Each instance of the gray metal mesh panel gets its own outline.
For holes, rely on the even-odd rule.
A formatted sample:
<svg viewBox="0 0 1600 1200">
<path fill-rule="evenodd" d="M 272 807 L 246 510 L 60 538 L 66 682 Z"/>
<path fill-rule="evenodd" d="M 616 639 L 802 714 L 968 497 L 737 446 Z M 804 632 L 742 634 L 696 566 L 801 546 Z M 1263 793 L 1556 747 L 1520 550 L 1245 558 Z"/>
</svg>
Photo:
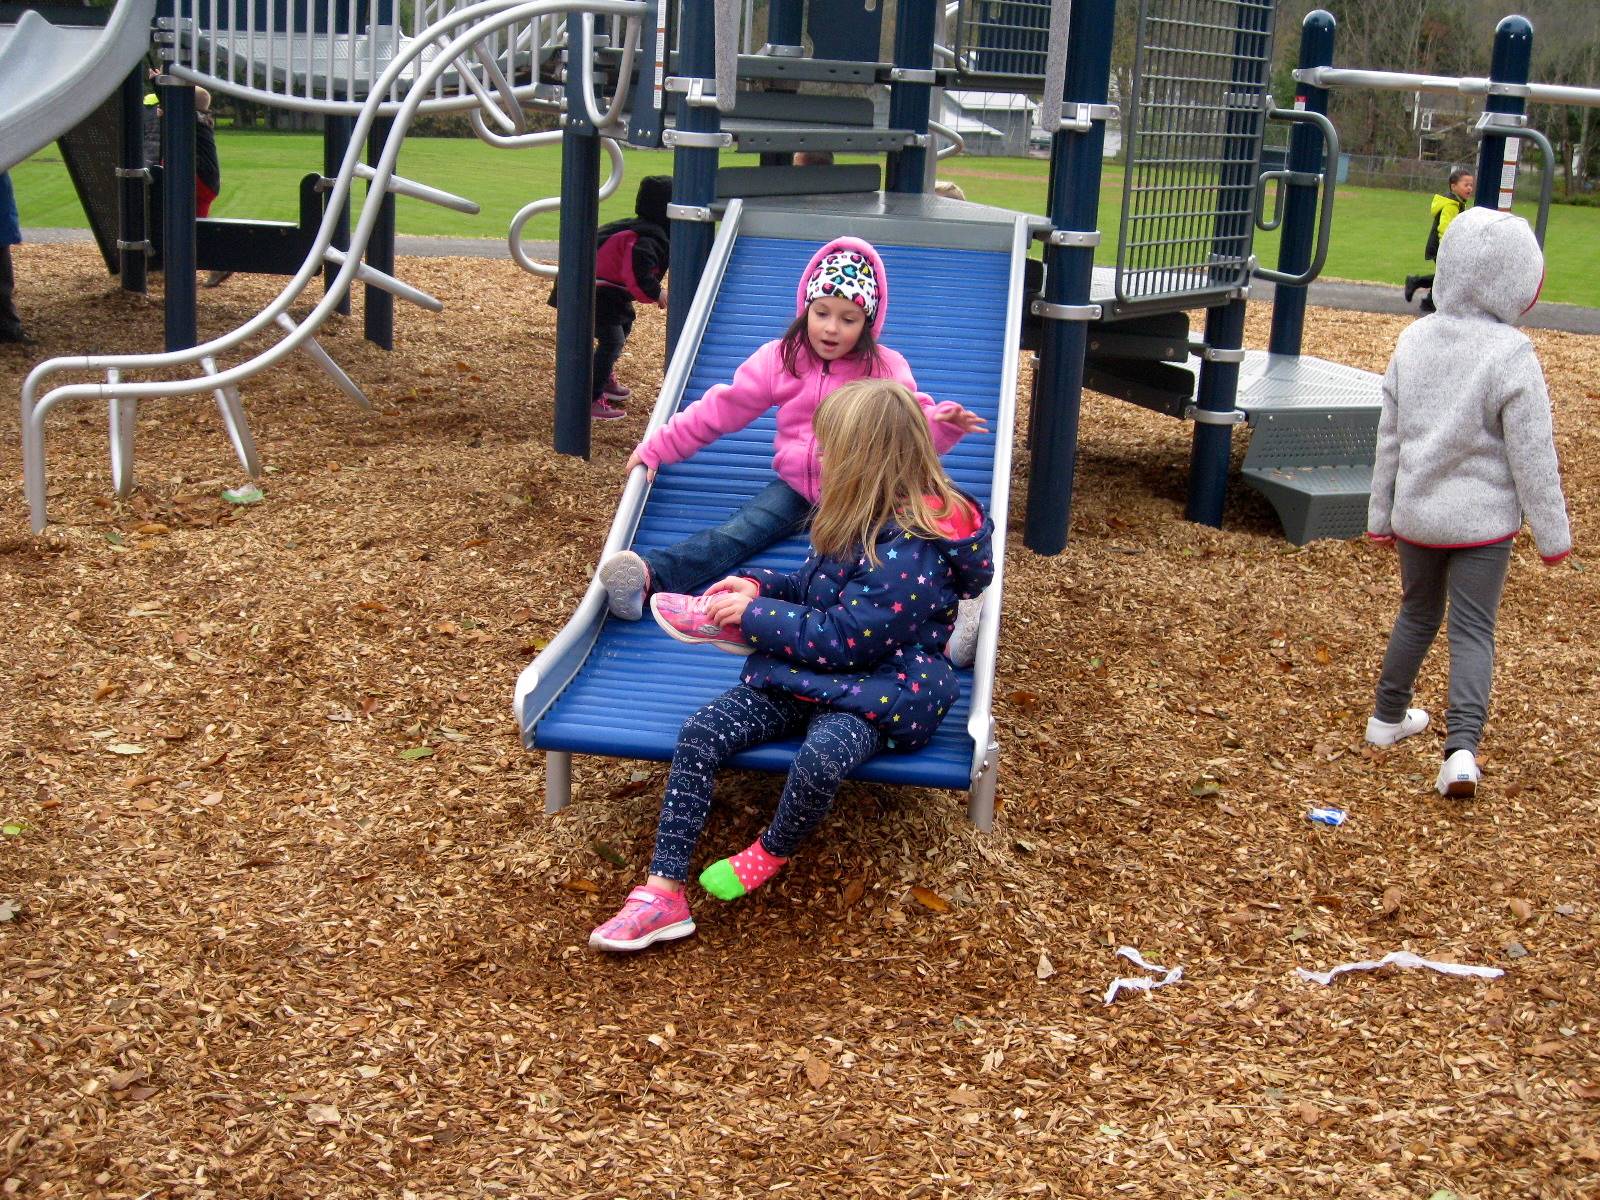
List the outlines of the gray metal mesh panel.
<svg viewBox="0 0 1600 1200">
<path fill-rule="evenodd" d="M 962 0 L 958 12 L 955 35 L 955 48 L 962 65 L 962 74 L 965 79 L 1038 86 L 1045 76 L 1051 9 L 1050 0 Z"/>
<path fill-rule="evenodd" d="M 1149 303 L 1227 293 L 1247 284 L 1254 226 L 1252 208 L 1265 122 L 1264 99 L 1270 79 L 1274 0 L 1141 0 L 1135 75 L 1123 128 L 1129 149 L 1115 289 L 1120 303 Z"/>
</svg>

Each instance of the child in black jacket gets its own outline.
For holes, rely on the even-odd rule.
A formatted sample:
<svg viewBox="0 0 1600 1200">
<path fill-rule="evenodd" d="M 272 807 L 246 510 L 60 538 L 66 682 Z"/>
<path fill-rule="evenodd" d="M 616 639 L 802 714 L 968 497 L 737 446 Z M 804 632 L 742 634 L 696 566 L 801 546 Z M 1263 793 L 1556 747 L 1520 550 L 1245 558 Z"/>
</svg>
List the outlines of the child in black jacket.
<svg viewBox="0 0 1600 1200">
<path fill-rule="evenodd" d="M 670 176 L 648 176 L 640 181 L 633 218 L 610 223 L 599 228 L 596 267 L 592 416 L 599 420 L 614 420 L 626 415 L 618 403 L 631 397 L 631 390 L 618 383 L 613 372 L 635 320 L 634 300 L 666 307 L 668 297 L 663 281 L 669 266 L 669 220 L 667 213 L 672 184 Z M 556 305 L 556 294 L 553 288 L 548 303 Z"/>
</svg>

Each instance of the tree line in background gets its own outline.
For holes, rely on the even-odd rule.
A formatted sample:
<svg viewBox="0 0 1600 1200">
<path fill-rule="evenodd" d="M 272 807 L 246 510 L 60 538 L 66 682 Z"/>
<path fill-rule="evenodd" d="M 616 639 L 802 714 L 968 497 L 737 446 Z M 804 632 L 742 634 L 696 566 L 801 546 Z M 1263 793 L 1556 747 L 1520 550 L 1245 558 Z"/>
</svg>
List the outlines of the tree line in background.
<svg viewBox="0 0 1600 1200">
<path fill-rule="evenodd" d="M 1535 25 L 1532 78 L 1537 82 L 1600 88 L 1600 2 L 1590 0 L 1428 0 L 1279 0 L 1273 83 L 1278 104 L 1292 103 L 1300 24 L 1313 8 L 1327 9 L 1337 20 L 1336 65 L 1452 76 L 1487 76 L 1495 24 L 1509 12 L 1520 12 Z M 1345 152 L 1384 159 L 1471 163 L 1477 152 L 1471 129 L 1481 109 L 1481 99 L 1344 89 L 1333 93 L 1332 112 Z M 1600 113 L 1587 107 L 1532 105 L 1529 120 L 1549 137 L 1557 153 L 1559 193 L 1565 199 L 1600 202 Z M 1113 69 L 1120 96 L 1131 95 L 1139 4 L 1132 0 L 1118 3 Z M 275 128 L 304 127 L 305 117 L 223 100 L 218 111 L 247 127 L 261 121 Z M 418 133 L 469 133 L 464 122 L 443 118 L 421 123 Z M 766 24 L 766 0 L 756 0 L 754 43 L 761 44 Z M 891 7 L 884 20 L 884 47 L 891 45 L 895 13 Z M 398 0 L 408 22 L 415 0 Z M 97 7 L 111 7 L 115 0 L 85 0 Z"/>
<path fill-rule="evenodd" d="M 1600 6 L 1593 0 L 1417 0 L 1285 0 L 1280 4 L 1274 90 L 1280 105 L 1290 102 L 1302 20 L 1313 8 L 1324 8 L 1338 20 L 1334 59 L 1337 66 L 1454 76 L 1488 76 L 1497 21 L 1514 11 L 1528 18 L 1534 26 L 1533 81 L 1600 89 Z M 1470 132 L 1482 108 L 1482 97 L 1425 96 L 1342 88 L 1333 92 L 1331 109 L 1344 149 L 1358 155 L 1473 163 L 1477 145 Z M 1600 172 L 1600 113 L 1589 107 L 1529 105 L 1529 122 L 1548 136 L 1556 150 L 1558 193 L 1566 199 L 1593 199 Z M 1524 142 L 1524 154 L 1538 156 L 1531 144 Z"/>
</svg>

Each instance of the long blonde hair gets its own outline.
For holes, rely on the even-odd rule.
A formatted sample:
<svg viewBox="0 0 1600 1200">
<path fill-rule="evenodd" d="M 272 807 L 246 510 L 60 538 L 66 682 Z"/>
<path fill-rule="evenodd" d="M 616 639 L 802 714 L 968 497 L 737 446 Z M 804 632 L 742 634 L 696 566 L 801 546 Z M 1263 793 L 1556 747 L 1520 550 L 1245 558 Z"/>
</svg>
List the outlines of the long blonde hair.
<svg viewBox="0 0 1600 1200">
<path fill-rule="evenodd" d="M 822 482 L 818 505 L 811 524 L 811 544 L 820 555 L 839 558 L 863 552 L 873 567 L 880 565 L 875 548 L 878 537 L 891 520 L 908 533 L 934 540 L 945 536 L 937 524 L 966 506 L 940 465 L 923 410 L 908 389 L 890 380 L 864 379 L 843 386 L 822 400 L 812 422 L 822 460 Z"/>
</svg>

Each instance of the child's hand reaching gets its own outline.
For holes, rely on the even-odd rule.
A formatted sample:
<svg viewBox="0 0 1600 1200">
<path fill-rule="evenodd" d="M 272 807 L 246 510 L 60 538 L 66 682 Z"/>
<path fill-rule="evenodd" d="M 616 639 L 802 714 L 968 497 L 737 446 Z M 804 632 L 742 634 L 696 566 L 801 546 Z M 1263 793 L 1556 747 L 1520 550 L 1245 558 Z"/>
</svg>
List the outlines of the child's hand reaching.
<svg viewBox="0 0 1600 1200">
<path fill-rule="evenodd" d="M 937 414 L 935 419 L 957 425 L 964 434 L 987 433 L 988 429 L 982 416 L 962 406 Z"/>
<path fill-rule="evenodd" d="M 707 618 L 721 625 L 739 624 L 746 608 L 759 594 L 759 587 L 749 579 L 730 576 L 713 584 L 705 593 Z"/>
<path fill-rule="evenodd" d="M 656 477 L 657 471 L 655 467 L 650 466 L 642 458 L 637 447 L 630 455 L 625 467 L 625 478 L 629 476 L 635 467 L 644 466 L 647 472 L 647 480 L 653 483 Z"/>
</svg>

